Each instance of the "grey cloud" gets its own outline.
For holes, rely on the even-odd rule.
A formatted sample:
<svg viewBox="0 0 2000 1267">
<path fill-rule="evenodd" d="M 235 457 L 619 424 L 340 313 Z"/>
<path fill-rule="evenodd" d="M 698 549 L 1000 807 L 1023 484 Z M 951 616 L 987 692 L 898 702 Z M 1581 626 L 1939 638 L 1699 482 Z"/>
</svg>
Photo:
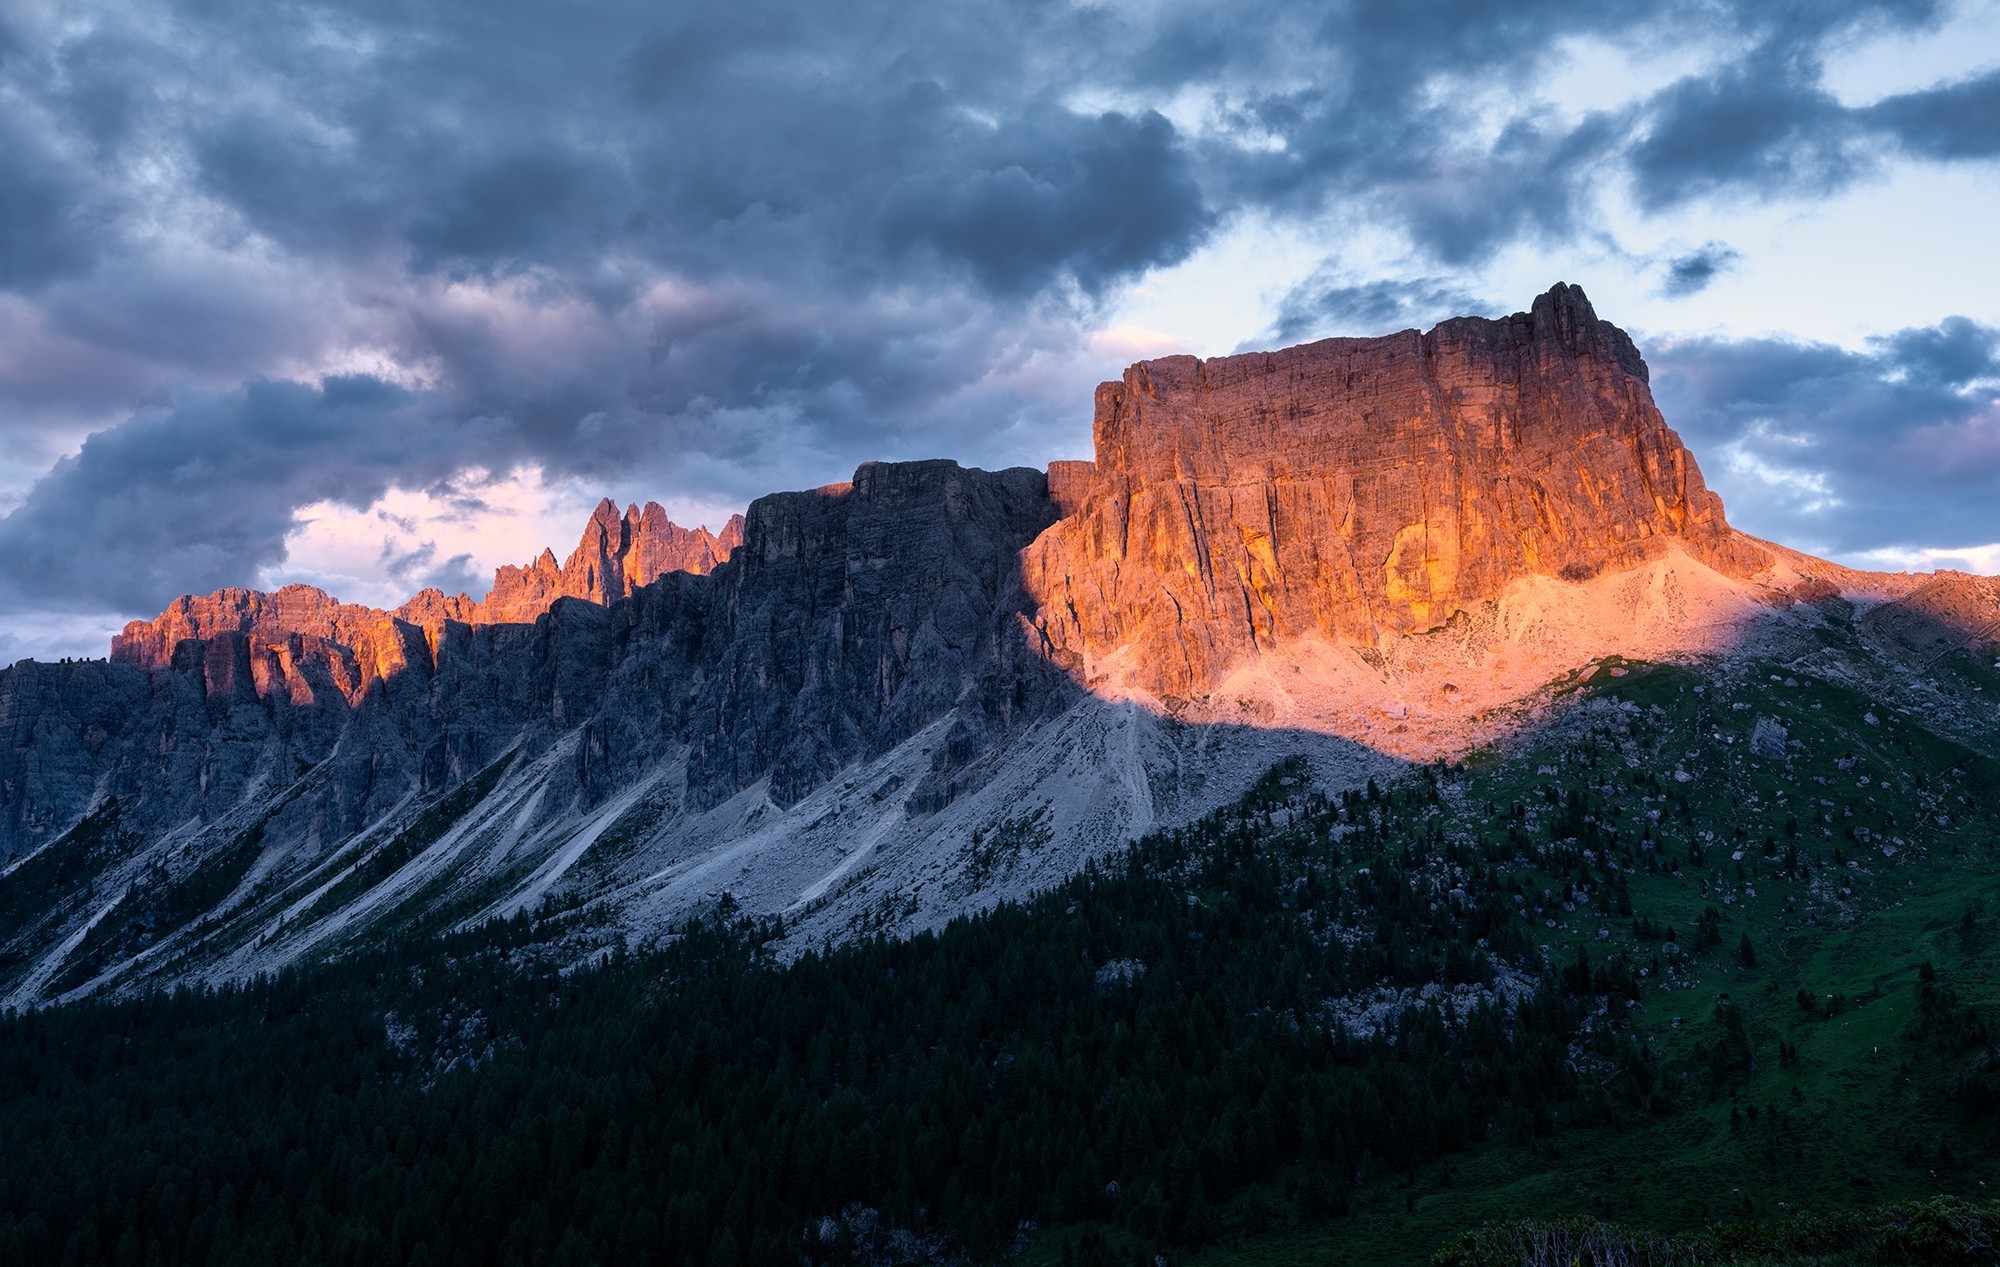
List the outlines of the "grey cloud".
<svg viewBox="0 0 2000 1267">
<path fill-rule="evenodd" d="M 1156 116 L 1085 118 L 1059 106 L 1068 82 L 1037 69 L 1037 28 L 1090 22 L 1057 6 L 1010 9 L 1002 32 L 974 11 L 953 15 L 880 2 L 832 9 L 755 3 L 686 14 L 664 31 L 653 6 L 607 4 L 586 19 L 552 26 L 540 6 L 482 5 L 479 23 L 443 24 L 397 11 L 371 13 L 359 26 L 380 41 L 417 51 L 374 58 L 342 77 L 305 64 L 283 67 L 303 119 L 234 108 L 189 127 L 205 185 L 248 215 L 260 230 L 302 247 L 363 252 L 406 244 L 415 268 L 481 272 L 535 264 L 573 267 L 602 255 L 631 255 L 686 274 L 776 276 L 829 266 L 867 278 L 913 279 L 914 242 L 1001 292 L 1039 289 L 1070 270 L 1087 286 L 1178 256 L 1202 226 L 1199 194 L 1172 173 L 1184 160 L 1172 127 Z M 1135 229 L 1130 213 L 1165 195 L 1195 208 Z M 1133 183 L 1124 216 L 1105 215 L 1106 182 Z"/>
<path fill-rule="evenodd" d="M 1779 339 L 1688 339 L 1667 341 L 1648 347 L 1655 393 L 1663 411 L 1701 457 L 1710 482 L 1732 500 L 1732 520 L 1763 536 L 1848 554 L 1884 547 L 1951 548 L 1990 543 L 2000 532 L 2000 402 L 1999 329 L 1954 316 L 1934 326 L 1902 330 L 1859 351 Z"/>
<path fill-rule="evenodd" d="M 506 154 L 480 164 L 465 173 L 432 207 L 415 216 L 406 232 L 419 270 L 465 264 L 481 267 L 494 260 L 560 262 L 572 251 L 587 259 L 590 247 L 613 236 L 606 209 L 615 209 L 625 196 L 619 178 L 604 165 L 564 148 L 546 147 L 536 150 Z"/>
<path fill-rule="evenodd" d="M 633 493 L 727 500 L 844 475 L 859 458 L 951 455 L 988 464 L 1041 458 L 1082 436 L 1096 366 L 1079 349 L 1103 299 L 1120 283 L 1186 258 L 1233 216 L 1361 217 L 1407 238 L 1422 279 L 1404 288 L 1324 269 L 1284 299 L 1277 338 L 1415 324 L 1484 307 L 1447 276 L 1514 243 L 1596 234 L 1599 189 L 1627 172 L 1653 207 L 1706 196 L 1780 197 L 1860 178 L 1888 146 L 1935 158 L 1979 157 L 1986 78 L 1845 112 L 1825 94 L 1816 58 L 1840 30 L 1935 20 L 1931 3 L 1792 5 L 1451 0 L 1440 6 L 1271 4 L 1225 16 L 1189 0 L 1146 6 L 761 0 L 666 8 L 634 0 L 558 8 L 515 0 L 410 7 L 373 0 L 272 9 L 257 22 L 194 0 L 156 7 L 95 0 L 76 24 L 11 14 L 0 29 L 0 96 L 32 106 L 0 118 L 0 292 L 0 400 L 10 438 L 109 425 L 37 484 L 0 528 L 14 593 L 143 613 L 178 591 L 246 581 L 281 556 L 292 508 L 325 497 L 363 505 L 374 490 L 530 463 Z M 1693 38 L 1750 51 L 1631 109 L 1559 122 L 1506 96 L 1548 69 L 1578 35 L 1640 48 Z M 378 363 L 424 388 L 275 382 Z M 1937 366 L 1970 355 L 1940 327 Z M 1210 103 L 1199 126 L 1177 126 L 1188 101 Z"/>
<path fill-rule="evenodd" d="M 1667 296 L 1680 297 L 1696 294 L 1705 289 L 1719 277 L 1732 269 L 1741 258 L 1741 253 L 1724 243 L 1711 241 L 1695 251 L 1668 260 L 1667 275 L 1661 289 Z"/>
<path fill-rule="evenodd" d="M 377 380 L 354 377 L 329 380 L 319 387 L 260 381 L 222 397 L 197 397 L 169 410 L 149 411 L 88 439 L 76 455 L 63 459 L 0 524 L 0 548 L 9 560 L 8 579 L 14 592 L 60 609 L 155 611 L 176 593 L 246 583 L 263 567 L 280 561 L 296 506 L 324 499 L 365 507 L 395 482 L 459 460 L 434 445 L 440 433 L 419 399 Z"/>
<path fill-rule="evenodd" d="M 1731 31 L 1762 40 L 1753 59 L 1673 88 L 1651 109 L 1652 134 L 1630 155 L 1655 203 L 1705 190 L 1847 180 L 1861 161 L 1833 137 L 1812 51 L 1834 25 L 1928 20 L 1935 6 L 1863 3 L 1778 9 L 1754 5 L 1566 3 L 1316 6 L 1279 3 L 1223 29 L 1201 5 L 1126 11 L 1053 4 L 933 8 L 888 0 L 834 7 L 762 2 L 668 14 L 633 1 L 553 14 L 538 4 L 483 3 L 475 16 L 366 3 L 239 24 L 187 5 L 172 28 L 186 46 L 148 47 L 155 27 L 121 22 L 109 3 L 87 37 L 61 42 L 19 77 L 81 145 L 102 150 L 106 172 L 162 146 L 186 160 L 201 189 L 259 233 L 291 249 L 462 274 L 544 265 L 582 271 L 624 256 L 695 276 L 812 274 L 867 285 L 936 282 L 919 267 L 938 263 L 1004 298 L 1074 281 L 1088 290 L 1183 257 L 1228 210 L 1252 204 L 1308 214 L 1331 198 L 1356 195 L 1450 262 L 1524 236 L 1572 230 L 1599 163 L 1623 161 L 1630 119 L 1594 118 L 1565 131 L 1518 118 L 1491 144 L 1465 145 L 1468 120 L 1439 83 L 1500 84 L 1548 66 L 1565 37 L 1590 34 L 1640 44 Z M 1214 92 L 1244 104 L 1213 136 L 1186 137 L 1145 108 L 1090 117 L 1067 109 L 1079 87 L 1167 102 L 1178 92 Z M 1248 130 L 1281 137 L 1283 150 L 1243 152 L 1235 141 Z"/>
<path fill-rule="evenodd" d="M 1304 210 L 1353 191 L 1452 262 L 1520 236 L 1570 230 L 1594 164 L 1621 156 L 1624 121 L 1600 118 L 1554 132 L 1517 119 L 1492 146 L 1464 148 L 1465 116 L 1435 94 L 1439 77 L 1494 83 L 1547 65 L 1564 36 L 1599 34 L 1641 44 L 1688 32 L 1756 31 L 1789 77 L 1776 87 L 1763 61 L 1674 89 L 1638 165 L 1681 188 L 1841 178 L 1797 103 L 1815 104 L 1810 52 L 1827 25 L 1789 12 L 1776 25 L 1762 6 L 1566 4 L 1310 7 L 1279 3 L 1221 33 L 1210 10 L 1180 5 L 1124 13 L 1058 4 L 936 10 L 881 0 L 833 9 L 763 2 L 679 14 L 664 29 L 650 6 L 611 4 L 553 21 L 539 5 L 484 4 L 475 23 L 425 11 L 357 4 L 345 18 L 351 43 L 190 19 L 211 59 L 238 72 L 189 84 L 174 128 L 205 188 L 275 239 L 305 250 L 405 252 L 415 268 L 481 272 L 538 264 L 575 268 L 604 255 L 634 255 L 694 275 L 824 270 L 903 285 L 926 260 L 961 270 L 1000 296 L 1076 281 L 1088 289 L 1183 257 L 1223 212 L 1254 203 Z M 1085 85 L 1167 100 L 1177 91 L 1243 93 L 1242 124 L 1282 136 L 1283 153 L 1242 154 L 1227 125 L 1214 137 L 1187 138 L 1146 110 L 1090 118 L 1066 109 L 1068 94 Z M 1825 11 L 1922 21 L 1930 6 L 1851 4 Z M 107 77 L 69 99 L 79 116 L 127 88 Z M 1312 86 L 1270 94 L 1265 82 L 1304 75 Z M 260 90 L 232 96 L 211 86 L 237 78 Z"/>
<path fill-rule="evenodd" d="M 410 549 L 399 549 L 393 540 L 385 540 L 378 562 L 384 573 L 412 592 L 427 588 L 436 588 L 448 594 L 467 593 L 483 595 L 489 581 L 474 567 L 470 553 L 460 553 L 438 562 L 438 545 L 433 541 L 425 541 Z"/>
<path fill-rule="evenodd" d="M 1090 293 L 1146 267 L 1180 262 L 1205 235 L 1212 221 L 1169 123 L 1155 112 L 1136 118 L 1107 113 L 1082 128 L 1083 136 L 1049 154 L 1026 149 L 1012 162 L 947 179 L 913 175 L 890 192 L 881 213 L 880 231 L 888 244 L 922 244 L 967 265 L 990 290 L 1003 293 L 1026 286 L 1038 290 L 1063 271 Z"/>
<path fill-rule="evenodd" d="M 1961 82 L 1927 90 L 1893 96 L 1861 112 L 1863 119 L 1895 137 L 1907 152 L 1921 157 L 1949 160 L 1982 159 L 2000 155 L 2000 69 Z"/>
<path fill-rule="evenodd" d="M 20 118 L 0 116 L 0 289 L 31 290 L 89 266 L 98 255 L 85 180 L 61 154 L 29 130 Z"/>
<path fill-rule="evenodd" d="M 1592 232 L 1584 218 L 1591 187 L 1598 178 L 1613 130 L 1609 118 L 1597 114 L 1568 132 L 1548 131 L 1527 122 L 1509 126 L 1484 161 L 1452 160 L 1443 171 L 1426 172 L 1421 179 L 1389 183 L 1383 200 L 1409 224 L 1413 237 L 1447 265 L 1468 265 L 1512 242 L 1583 238 Z"/>
<path fill-rule="evenodd" d="M 1471 294 L 1450 278 L 1432 276 L 1413 279 L 1342 283 L 1337 267 L 1327 267 L 1292 289 L 1280 302 L 1278 316 L 1268 335 L 1271 341 L 1288 344 L 1319 337 L 1372 336 L 1409 328 L 1424 328 L 1453 316 L 1490 314 L 1496 306 Z"/>
<path fill-rule="evenodd" d="M 1932 382 L 1955 389 L 1963 389 L 1980 381 L 2000 378 L 2000 330 L 1957 315 L 1930 327 L 1906 329 L 1874 341 L 1883 360 L 1920 382 Z"/>
<path fill-rule="evenodd" d="M 1866 171 L 1873 160 L 1847 110 L 1820 83 L 1820 66 L 1799 50 L 1766 48 L 1716 74 L 1689 76 L 1659 93 L 1647 107 L 1648 130 L 1630 153 L 1635 192 L 1642 206 L 1655 211 L 1699 197 L 1726 194 L 1767 199 L 1779 195 L 1825 193 L 1850 183 Z"/>
</svg>

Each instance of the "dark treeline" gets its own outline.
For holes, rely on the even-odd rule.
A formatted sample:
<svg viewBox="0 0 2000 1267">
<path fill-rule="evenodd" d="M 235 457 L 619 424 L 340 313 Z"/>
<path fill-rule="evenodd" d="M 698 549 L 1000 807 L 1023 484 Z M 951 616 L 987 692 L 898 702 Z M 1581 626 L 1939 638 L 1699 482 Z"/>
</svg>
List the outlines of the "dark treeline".
<svg viewBox="0 0 2000 1267">
<path fill-rule="evenodd" d="M 104 1263 L 781 1264 L 852 1254 L 855 1238 L 893 1228 L 983 1258 L 1014 1244 L 1025 1225 L 1104 1224 L 1084 1245 L 1182 1246 L 1261 1226 L 1270 1204 L 1335 1217 L 1354 1193 L 1495 1132 L 1513 1140 L 1661 1108 L 1654 1060 L 1621 1023 L 1634 987 L 1628 959 L 1567 952 L 1549 967 L 1523 935 L 1521 874 L 1503 874 L 1504 836 L 1458 841 L 1397 828 L 1439 795 L 1423 778 L 1396 792 L 1288 799 L 1296 771 L 1279 767 L 1244 802 L 1189 829 L 1156 836 L 1051 892 L 906 941 L 872 940 L 780 961 L 770 948 L 782 929 L 717 912 L 658 949 L 560 976 L 531 958 L 565 916 L 493 925 L 416 951 L 289 972 L 236 989 L 64 1007 L 0 1021 L 0 1262 Z"/>
</svg>

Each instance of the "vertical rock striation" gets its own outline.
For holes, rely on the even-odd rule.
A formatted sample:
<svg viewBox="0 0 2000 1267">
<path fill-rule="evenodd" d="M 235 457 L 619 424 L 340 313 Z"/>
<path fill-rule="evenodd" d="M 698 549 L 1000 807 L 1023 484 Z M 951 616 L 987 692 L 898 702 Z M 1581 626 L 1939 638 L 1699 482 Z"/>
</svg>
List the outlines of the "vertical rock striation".
<svg viewBox="0 0 2000 1267">
<path fill-rule="evenodd" d="M 1027 643 L 1016 617 L 1026 604 L 1017 567 L 1020 552 L 1056 518 L 1044 475 L 1026 467 L 990 472 L 939 461 L 863 464 L 850 484 L 761 498 L 752 506 L 741 549 L 723 572 L 708 628 L 711 686 L 691 724 L 696 739 L 688 779 L 711 800 L 768 776 L 772 800 L 787 805 L 855 759 L 876 755 L 956 710 L 953 734 L 926 803 L 951 799 L 951 771 L 1017 725 L 1043 713 L 1068 685 Z"/>
<path fill-rule="evenodd" d="M 1196 694 L 1236 664 L 1282 642 L 1310 637 L 1367 645 L 1436 627 L 1529 574 L 1577 580 L 1649 557 L 1672 543 L 1735 575 L 1762 567 L 1761 554 L 1731 530 L 1691 456 L 1654 406 L 1643 361 L 1626 333 L 1597 317 L 1580 289 L 1559 284 L 1525 312 L 1498 320 L 1464 318 L 1377 339 L 1331 339 L 1275 352 L 1199 360 L 1185 355 L 1138 363 L 1096 393 L 1095 464 L 1050 472 L 1068 516 L 1026 552 L 1024 570 L 1048 649 L 1087 676 L 1101 658 L 1121 653 L 1156 694 Z"/>
</svg>

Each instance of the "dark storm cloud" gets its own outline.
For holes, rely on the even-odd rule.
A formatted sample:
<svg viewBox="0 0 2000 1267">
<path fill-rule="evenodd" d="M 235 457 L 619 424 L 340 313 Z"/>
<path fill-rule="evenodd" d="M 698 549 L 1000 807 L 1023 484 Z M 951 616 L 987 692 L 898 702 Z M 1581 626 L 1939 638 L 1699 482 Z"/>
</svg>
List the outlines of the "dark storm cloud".
<svg viewBox="0 0 2000 1267">
<path fill-rule="evenodd" d="M 1947 160 L 1980 159 L 2000 155 L 2000 69 L 1981 76 L 1946 86 L 1890 97 L 1860 113 L 1867 122 L 1895 137 L 1907 152 L 1922 157 Z"/>
<path fill-rule="evenodd" d="M 51 604 L 82 610 L 146 610 L 180 589 L 206 590 L 245 582 L 259 566 L 277 561 L 296 506 L 327 498 L 363 507 L 394 483 L 441 477 L 456 460 L 438 452 L 438 433 L 418 399 L 376 380 L 358 377 L 329 380 L 317 389 L 291 383 L 257 382 L 221 398 L 195 398 L 169 410 L 147 412 L 87 440 L 78 453 L 61 461 L 0 524 L 0 542 L 16 584 Z"/>
<path fill-rule="evenodd" d="M 1674 297 L 1693 295 L 1705 289 L 1719 277 L 1732 269 L 1741 258 L 1741 253 L 1721 242 L 1708 242 L 1695 251 L 1673 258 L 1668 262 L 1667 275 L 1662 287 L 1662 293 Z"/>
<path fill-rule="evenodd" d="M 943 176 L 913 174 L 890 191 L 881 210 L 880 233 L 889 248 L 923 247 L 965 263 L 985 286 L 999 294 L 1042 287 L 1064 272 L 1090 293 L 1146 267 L 1177 262 L 1191 251 L 1213 223 L 1170 124 L 1155 112 L 1136 119 L 1110 113 L 1097 118 L 1085 138 L 1047 154 L 1026 150 L 1004 167 Z"/>
<path fill-rule="evenodd" d="M 0 290 L 30 291 L 89 265 L 96 256 L 88 180 L 19 118 L 0 111 Z"/>
<path fill-rule="evenodd" d="M 1993 539 L 2000 496 L 2000 329 L 1954 316 L 1934 326 L 1901 330 L 1858 351 L 1779 339 L 1685 339 L 1649 347 L 1654 390 L 1663 411 L 1704 460 L 1710 482 L 1727 494 L 1737 492 L 1731 519 L 1758 534 L 1844 553 L 1884 547 L 1947 548 L 1983 544 Z"/>
<path fill-rule="evenodd" d="M 1336 280 L 1338 273 L 1322 270 L 1289 292 L 1280 303 L 1278 316 L 1267 338 L 1254 341 L 1260 346 L 1324 337 L 1373 336 L 1410 328 L 1426 328 L 1453 316 L 1494 314 L 1495 305 L 1474 296 L 1449 278 L 1435 277 L 1344 284 Z"/>
<path fill-rule="evenodd" d="M 1718 193 L 1767 198 L 1777 195 L 1826 193 L 1854 181 L 1874 161 L 1848 111 L 1820 83 L 1820 67 L 1798 49 L 1763 49 L 1717 74 L 1688 77 L 1664 90 L 1649 104 L 1650 129 L 1630 152 L 1635 194 L 1644 208 L 1656 210 Z"/>
<path fill-rule="evenodd" d="M 1080 431 L 1097 367 L 1075 349 L 1119 284 L 1183 260 L 1243 212 L 1283 221 L 1362 219 L 1406 240 L 1424 280 L 1401 287 L 1330 271 L 1300 284 L 1280 305 L 1278 338 L 1412 324 L 1485 308 L 1447 275 L 1516 244 L 1597 235 L 1602 189 L 1627 179 L 1647 207 L 1822 192 L 1867 176 L 1889 152 L 1957 161 L 1993 154 L 1992 75 L 1849 110 L 1826 92 L 1818 59 L 1837 35 L 1934 22 L 1936 5 L 1885 1 L 1799 6 L 1684 0 L 1642 7 L 1602 0 L 1326 5 L 1285 0 L 1221 16 L 1211 5 L 757 0 L 666 7 L 630 0 L 558 7 L 518 0 L 267 6 L 255 20 L 197 1 L 143 5 L 100 1 L 0 21 L 0 416 L 14 441 L 75 448 L 80 418 L 102 428 L 0 522 L 0 597 L 145 612 L 180 591 L 247 581 L 281 558 L 293 509 L 326 498 L 360 507 L 385 488 L 522 465 L 718 500 L 841 475 L 860 458 L 947 455 L 988 462 L 1039 458 Z M 1635 104 L 1571 119 L 1525 96 L 1578 36 L 1639 50 L 1692 42 L 1722 50 L 1712 67 Z M 1729 262 L 1710 248 L 1673 264 L 1667 286 L 1691 289 Z M 441 576 L 452 562 L 394 556 L 390 572 Z M 404 388 L 353 375 L 298 387 L 336 367 L 375 367 Z"/>
<path fill-rule="evenodd" d="M 296 114 L 230 106 L 188 129 L 203 185 L 273 237 L 302 248 L 365 253 L 384 246 L 408 250 L 415 269 L 478 273 L 542 264 L 567 269 L 619 255 L 699 276 L 835 271 L 876 281 L 965 268 L 998 292 L 1028 292 L 1065 278 L 1093 287 L 1183 255 L 1207 222 L 1173 126 L 1152 112 L 1077 114 L 1060 104 L 1071 85 L 1039 50 L 1038 30 L 1054 25 L 1053 49 L 1093 26 L 1090 16 L 1059 5 L 943 13 L 895 3 L 829 7 L 754 3 L 687 11 L 665 21 L 654 6 L 606 4 L 553 23 L 540 5 L 481 5 L 476 22 L 439 24 L 390 12 L 369 15 L 391 51 L 348 71 L 298 64 Z M 251 36 L 237 54 L 252 62 L 264 51 Z"/>
</svg>

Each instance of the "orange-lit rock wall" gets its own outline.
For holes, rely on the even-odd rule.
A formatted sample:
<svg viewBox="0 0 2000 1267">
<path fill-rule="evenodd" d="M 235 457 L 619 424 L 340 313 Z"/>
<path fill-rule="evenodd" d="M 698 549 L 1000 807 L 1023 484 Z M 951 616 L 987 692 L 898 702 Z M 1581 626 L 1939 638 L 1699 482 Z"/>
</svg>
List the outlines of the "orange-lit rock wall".
<svg viewBox="0 0 2000 1267">
<path fill-rule="evenodd" d="M 1197 694 L 1232 666 L 1284 640 L 1309 636 L 1373 646 L 1386 636 L 1423 632 L 1532 573 L 1577 579 L 1648 557 L 1673 538 L 1722 571 L 1741 575 L 1764 565 L 1759 552 L 1731 531 L 1694 461 L 1653 404 L 1644 363 L 1624 332 L 1597 318 L 1579 289 L 1558 285 L 1525 313 L 1498 320 L 1466 318 L 1376 339 L 1333 339 L 1275 352 L 1202 360 L 1183 356 L 1138 363 L 1096 393 L 1095 462 L 1050 471 L 1051 494 L 1068 514 L 1024 553 L 1025 583 L 1041 604 L 1036 620 L 1052 654 L 1089 675 L 1093 659 L 1118 652 L 1157 694 Z"/>
</svg>

